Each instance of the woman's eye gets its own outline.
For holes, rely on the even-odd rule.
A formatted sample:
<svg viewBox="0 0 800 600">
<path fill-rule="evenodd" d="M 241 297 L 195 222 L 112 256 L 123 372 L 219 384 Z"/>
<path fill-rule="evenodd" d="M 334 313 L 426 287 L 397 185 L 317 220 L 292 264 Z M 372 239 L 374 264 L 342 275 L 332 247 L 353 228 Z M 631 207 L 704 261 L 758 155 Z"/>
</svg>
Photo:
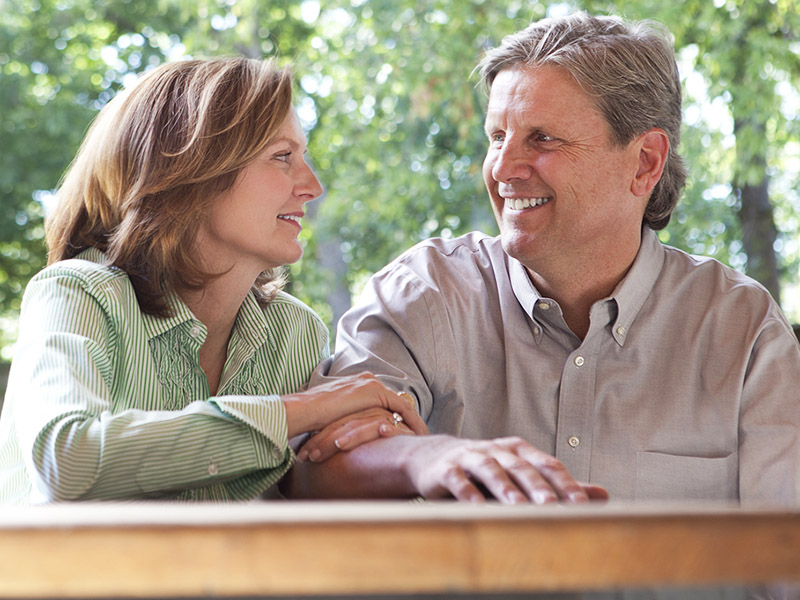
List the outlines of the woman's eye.
<svg viewBox="0 0 800 600">
<path fill-rule="evenodd" d="M 275 158 L 281 161 L 285 162 L 289 162 L 290 158 L 292 154 L 291 152 L 283 152 L 285 153 L 281 153 L 277 154 Z"/>
</svg>

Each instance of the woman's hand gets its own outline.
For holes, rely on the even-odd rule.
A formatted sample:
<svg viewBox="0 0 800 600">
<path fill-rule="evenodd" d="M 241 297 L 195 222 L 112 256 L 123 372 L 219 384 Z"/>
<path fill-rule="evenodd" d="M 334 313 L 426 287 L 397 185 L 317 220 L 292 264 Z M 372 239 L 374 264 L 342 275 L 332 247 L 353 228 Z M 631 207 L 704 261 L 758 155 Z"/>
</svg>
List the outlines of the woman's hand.
<svg viewBox="0 0 800 600">
<path fill-rule="evenodd" d="M 427 433 L 427 427 L 417 412 L 414 400 L 407 394 L 398 394 L 389 389 L 371 374 L 366 373 L 356 376 L 329 380 L 318 386 L 306 391 L 287 395 L 282 398 L 286 409 L 289 439 L 306 432 L 323 431 L 329 425 L 338 422 L 334 429 L 329 429 L 316 448 L 329 457 L 336 449 L 334 442 L 341 437 L 342 449 L 349 449 L 382 435 L 392 435 L 388 428 L 394 429 L 394 422 L 404 422 L 412 433 Z M 346 417 L 369 410 L 381 409 L 362 417 L 349 426 Z M 342 431 L 341 435 L 330 435 L 335 431 Z M 393 417 L 396 412 L 400 418 Z M 382 424 L 387 426 L 381 431 Z"/>
<path fill-rule="evenodd" d="M 308 439 L 298 451 L 297 456 L 299 461 L 323 462 L 339 451 L 348 451 L 358 446 L 382 437 L 391 437 L 397 435 L 415 435 L 414 431 L 406 425 L 399 413 L 388 411 L 382 408 L 373 408 L 341 418 L 328 425 Z M 418 433 L 427 433 L 427 430 Z"/>
</svg>

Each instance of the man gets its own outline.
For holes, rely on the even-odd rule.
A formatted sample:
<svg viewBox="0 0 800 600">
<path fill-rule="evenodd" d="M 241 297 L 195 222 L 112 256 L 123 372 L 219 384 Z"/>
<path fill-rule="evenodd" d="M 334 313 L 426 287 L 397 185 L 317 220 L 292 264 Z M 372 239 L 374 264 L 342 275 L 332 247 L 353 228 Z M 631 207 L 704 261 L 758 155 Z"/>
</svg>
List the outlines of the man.
<svg viewBox="0 0 800 600">
<path fill-rule="evenodd" d="M 656 25 L 577 15 L 537 22 L 487 53 L 479 68 L 490 93 L 485 124 L 488 145 L 483 174 L 500 231 L 498 239 L 475 233 L 454 240 L 432 239 L 417 245 L 371 278 L 359 304 L 341 319 L 334 360 L 324 366 L 318 378 L 370 371 L 395 390 L 413 395 L 434 436 L 384 438 L 319 465 L 302 464 L 288 487 L 293 494 L 449 497 L 475 501 L 491 496 L 505 502 L 581 501 L 606 495 L 620 500 L 721 500 L 800 504 L 800 347 L 778 306 L 760 285 L 713 260 L 695 257 L 662 245 L 654 232 L 666 226 L 685 183 L 685 169 L 678 152 L 681 118 L 681 89 L 669 34 Z"/>
</svg>

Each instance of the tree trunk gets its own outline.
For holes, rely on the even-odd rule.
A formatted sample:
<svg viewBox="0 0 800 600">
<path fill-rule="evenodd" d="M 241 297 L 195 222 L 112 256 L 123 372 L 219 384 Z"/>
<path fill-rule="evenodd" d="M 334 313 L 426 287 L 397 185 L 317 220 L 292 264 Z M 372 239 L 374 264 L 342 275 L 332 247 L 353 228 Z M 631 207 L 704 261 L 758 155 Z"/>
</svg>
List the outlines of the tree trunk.
<svg viewBox="0 0 800 600">
<path fill-rule="evenodd" d="M 769 196 L 769 179 L 766 166 L 766 158 L 760 154 L 751 154 L 746 151 L 738 152 L 745 163 L 739 162 L 738 168 L 742 181 L 734 182 L 734 187 L 737 191 L 740 199 L 738 216 L 742 229 L 743 245 L 747 258 L 746 273 L 766 287 L 775 299 L 780 303 L 780 287 L 778 263 L 774 246 L 777 236 L 777 229 L 774 222 L 772 205 Z M 749 127 L 757 131 L 764 130 L 764 125 L 750 122 L 746 125 L 739 121 L 735 121 L 734 130 L 737 140 L 746 139 L 750 136 L 741 135 L 743 128 Z"/>
<path fill-rule="evenodd" d="M 774 7 L 769 3 L 762 0 L 750 14 L 734 40 L 732 93 L 733 97 L 732 107 L 736 145 L 736 163 L 733 185 L 740 199 L 738 217 L 742 228 L 743 244 L 747 257 L 746 273 L 766 287 L 779 304 L 780 290 L 778 259 L 774 247 L 777 235 L 769 193 L 769 177 L 767 171 L 767 121 L 774 96 L 774 87 L 764 81 L 756 68 L 765 59 L 757 54 L 755 43 L 750 38 L 753 32 L 764 30 Z"/>
</svg>

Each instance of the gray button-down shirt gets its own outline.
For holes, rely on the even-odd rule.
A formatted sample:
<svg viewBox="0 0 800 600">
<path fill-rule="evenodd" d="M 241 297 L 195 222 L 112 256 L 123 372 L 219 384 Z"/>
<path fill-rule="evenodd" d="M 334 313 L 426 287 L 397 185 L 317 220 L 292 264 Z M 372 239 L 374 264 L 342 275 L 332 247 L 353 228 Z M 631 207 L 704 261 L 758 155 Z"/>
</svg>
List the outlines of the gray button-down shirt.
<svg viewBox="0 0 800 600">
<path fill-rule="evenodd" d="M 334 359 L 319 370 L 334 376 L 371 370 L 392 388 L 413 392 L 432 431 L 477 439 L 517 435 L 560 459 L 577 479 L 605 485 L 614 499 L 647 500 L 694 499 L 760 501 L 800 505 L 800 346 L 779 307 L 759 284 L 714 260 L 696 257 L 663 245 L 652 231 L 645 227 L 639 257 L 612 295 L 592 306 L 590 328 L 583 342 L 568 329 L 557 301 L 540 296 L 521 264 L 505 254 L 498 239 L 475 233 L 453 240 L 434 239 L 418 244 L 371 278 L 357 305 L 340 322 Z"/>
</svg>

